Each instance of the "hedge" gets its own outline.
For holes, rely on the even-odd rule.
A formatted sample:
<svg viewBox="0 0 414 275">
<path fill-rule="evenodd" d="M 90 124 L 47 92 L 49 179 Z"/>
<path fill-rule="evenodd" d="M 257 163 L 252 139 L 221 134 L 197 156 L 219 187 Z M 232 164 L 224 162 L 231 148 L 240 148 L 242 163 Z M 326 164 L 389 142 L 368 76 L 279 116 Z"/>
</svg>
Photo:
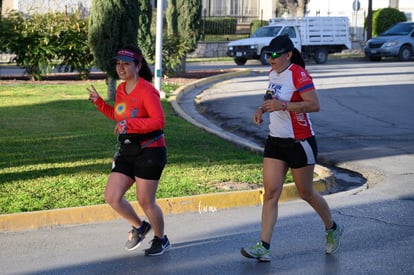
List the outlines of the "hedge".
<svg viewBox="0 0 414 275">
<path fill-rule="evenodd" d="M 204 29 L 204 34 L 222 35 L 225 34 L 235 34 L 237 29 L 237 19 L 233 18 L 208 18 L 210 19 L 205 19 L 202 21 L 202 25 Z"/>
</svg>

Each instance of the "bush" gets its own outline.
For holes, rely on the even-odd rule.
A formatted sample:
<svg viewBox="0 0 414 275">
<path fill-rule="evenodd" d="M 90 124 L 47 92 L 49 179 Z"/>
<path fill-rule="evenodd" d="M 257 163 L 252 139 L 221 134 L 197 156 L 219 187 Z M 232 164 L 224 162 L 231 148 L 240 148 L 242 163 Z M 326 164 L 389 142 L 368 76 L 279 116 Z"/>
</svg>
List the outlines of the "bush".
<svg viewBox="0 0 414 275">
<path fill-rule="evenodd" d="M 78 71 L 81 78 L 86 78 L 89 76 L 93 61 L 93 57 L 88 44 L 88 23 L 86 19 L 81 19 L 78 14 L 73 14 L 71 15 L 61 15 L 60 21 L 59 32 L 55 37 L 57 38 L 56 43 L 57 51 L 56 56 L 59 61 L 59 65 L 65 72 L 69 71 L 71 72 Z"/>
<path fill-rule="evenodd" d="M 372 25 L 373 35 L 376 36 L 382 33 L 392 26 L 399 22 L 402 22 L 407 21 L 405 14 L 397 9 L 393 8 L 383 8 L 385 9 L 380 9 L 373 12 L 373 20 Z"/>
<path fill-rule="evenodd" d="M 173 35 L 165 35 L 163 39 L 162 60 L 163 72 L 166 76 L 174 76 L 177 72 L 182 71 L 182 59 L 189 50 L 190 49 L 187 42 L 181 37 Z"/>
<path fill-rule="evenodd" d="M 57 66 L 65 71 L 72 71 L 77 70 L 83 78 L 89 74 L 93 59 L 88 46 L 87 35 L 87 21 L 81 18 L 79 14 L 50 13 L 38 14 L 25 18 L 22 13 L 14 11 L 1 18 L 0 26 L 0 39 L 2 43 L 0 50 L 4 52 L 14 53 L 16 56 L 16 62 L 18 66 L 24 67 L 27 74 L 38 80 L 42 78 L 42 74 L 54 69 Z"/>
<path fill-rule="evenodd" d="M 235 34 L 237 29 L 237 19 L 233 18 L 211 18 L 207 19 L 204 19 L 202 23 L 204 27 L 204 34 L 213 34 L 217 35 L 228 34 Z"/>
</svg>

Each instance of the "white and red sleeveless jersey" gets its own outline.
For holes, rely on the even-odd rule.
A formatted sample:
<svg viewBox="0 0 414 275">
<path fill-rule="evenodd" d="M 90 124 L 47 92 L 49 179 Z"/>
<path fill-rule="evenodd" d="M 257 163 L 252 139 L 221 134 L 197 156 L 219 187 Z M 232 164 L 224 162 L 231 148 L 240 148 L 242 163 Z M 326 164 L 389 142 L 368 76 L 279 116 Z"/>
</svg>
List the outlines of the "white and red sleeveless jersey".
<svg viewBox="0 0 414 275">
<path fill-rule="evenodd" d="M 269 74 L 269 89 L 274 90 L 274 97 L 279 100 L 287 102 L 296 102 L 303 101 L 301 94 L 302 94 L 315 89 L 312 79 L 308 72 L 300 66 L 292 63 L 288 68 L 279 74 L 272 69 Z M 285 111 L 273 111 L 269 115 L 270 120 L 269 131 L 270 136 L 275 137 L 286 138 L 303 139 L 308 138 L 314 135 L 309 115 L 309 113 L 305 113 Z"/>
</svg>

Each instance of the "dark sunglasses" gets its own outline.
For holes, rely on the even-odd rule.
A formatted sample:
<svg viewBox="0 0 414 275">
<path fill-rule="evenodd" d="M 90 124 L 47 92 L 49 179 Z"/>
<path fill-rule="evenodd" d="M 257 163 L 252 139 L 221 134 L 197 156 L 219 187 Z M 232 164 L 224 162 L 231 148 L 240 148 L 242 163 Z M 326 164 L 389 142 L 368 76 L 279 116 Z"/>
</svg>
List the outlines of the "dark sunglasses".
<svg viewBox="0 0 414 275">
<path fill-rule="evenodd" d="M 269 57 L 273 59 L 277 59 L 278 58 L 283 54 L 285 53 L 283 52 L 284 53 L 270 52 L 266 52 L 266 55 L 269 59 Z"/>
</svg>

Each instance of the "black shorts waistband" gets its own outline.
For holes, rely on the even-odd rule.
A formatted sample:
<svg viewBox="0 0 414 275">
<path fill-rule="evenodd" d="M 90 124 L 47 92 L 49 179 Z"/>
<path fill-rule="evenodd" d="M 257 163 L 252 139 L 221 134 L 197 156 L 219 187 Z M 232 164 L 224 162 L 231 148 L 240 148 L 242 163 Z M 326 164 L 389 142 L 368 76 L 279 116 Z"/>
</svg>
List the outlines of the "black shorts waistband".
<svg viewBox="0 0 414 275">
<path fill-rule="evenodd" d="M 146 140 L 152 139 L 158 137 L 163 134 L 163 130 L 157 130 L 152 132 L 144 134 L 121 134 L 118 136 L 118 140 L 121 144 L 122 143 L 126 140 L 128 140 L 133 143 L 139 143 Z"/>
<path fill-rule="evenodd" d="M 289 142 L 291 143 L 304 141 L 308 139 L 315 137 L 313 136 L 303 139 L 286 138 L 274 137 L 273 137 L 269 135 L 268 138 L 270 141 L 275 142 Z"/>
<path fill-rule="evenodd" d="M 268 139 L 273 142 L 293 142 L 291 143 L 298 141 L 293 138 L 284 138 L 276 137 L 268 136 Z"/>
</svg>

